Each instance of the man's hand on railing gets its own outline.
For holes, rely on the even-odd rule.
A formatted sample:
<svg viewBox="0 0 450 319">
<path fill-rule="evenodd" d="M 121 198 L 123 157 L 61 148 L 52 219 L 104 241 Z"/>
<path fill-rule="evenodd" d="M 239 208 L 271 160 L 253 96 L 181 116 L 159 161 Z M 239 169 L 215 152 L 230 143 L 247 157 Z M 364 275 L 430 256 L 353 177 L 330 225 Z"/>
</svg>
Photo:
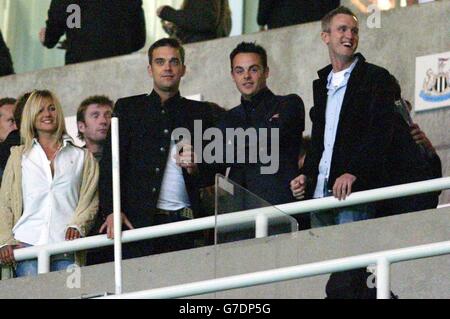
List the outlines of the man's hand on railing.
<svg viewBox="0 0 450 319">
<path fill-rule="evenodd" d="M 17 245 L 7 245 L 1 248 L 0 249 L 0 263 L 4 265 L 12 265 L 16 262 L 14 256 L 14 250 L 26 247 L 21 243 Z"/>
<path fill-rule="evenodd" d="M 290 187 L 293 195 L 297 200 L 301 200 L 305 198 L 306 186 L 306 179 L 307 179 L 305 175 L 301 175 L 293 179 L 290 183 Z"/>
<path fill-rule="evenodd" d="M 348 173 L 346 173 L 337 178 L 336 180 L 333 187 L 333 195 L 340 200 L 345 200 L 347 196 L 351 195 L 352 189 L 352 185 L 356 180 L 357 179 L 355 176 Z"/>
<path fill-rule="evenodd" d="M 77 229 L 69 227 L 66 232 L 65 239 L 66 241 L 70 241 L 78 239 L 82 236 L 81 235 L 79 231 Z"/>
<path fill-rule="evenodd" d="M 106 219 L 106 220 L 100 228 L 99 233 L 103 233 L 106 228 L 107 236 L 110 239 L 114 239 L 114 214 L 110 214 Z M 123 224 L 129 228 L 131 230 L 135 228 L 133 226 L 124 213 L 121 214 L 122 224 Z"/>
</svg>

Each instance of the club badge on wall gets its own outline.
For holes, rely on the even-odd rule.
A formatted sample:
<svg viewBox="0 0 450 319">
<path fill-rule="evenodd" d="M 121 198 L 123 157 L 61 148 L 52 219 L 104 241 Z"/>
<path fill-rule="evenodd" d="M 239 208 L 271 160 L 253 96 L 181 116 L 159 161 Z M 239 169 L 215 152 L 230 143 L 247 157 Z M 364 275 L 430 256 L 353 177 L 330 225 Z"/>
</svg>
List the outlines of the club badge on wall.
<svg viewBox="0 0 450 319">
<path fill-rule="evenodd" d="M 415 95 L 415 99 L 416 111 L 423 111 L 450 106 L 450 52 L 420 57 L 416 57 L 416 72 Z"/>
</svg>

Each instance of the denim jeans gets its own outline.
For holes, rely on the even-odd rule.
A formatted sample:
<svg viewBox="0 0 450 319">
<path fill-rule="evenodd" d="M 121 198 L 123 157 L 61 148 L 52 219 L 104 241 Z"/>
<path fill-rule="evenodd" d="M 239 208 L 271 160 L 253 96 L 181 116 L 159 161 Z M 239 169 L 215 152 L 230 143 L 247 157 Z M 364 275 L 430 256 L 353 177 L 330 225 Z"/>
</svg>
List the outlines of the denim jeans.
<svg viewBox="0 0 450 319">
<path fill-rule="evenodd" d="M 36 259 L 31 260 L 27 260 L 18 262 L 15 268 L 15 277 L 37 276 L 38 270 L 38 263 Z M 64 254 L 56 255 L 51 257 L 50 267 L 50 271 L 59 271 L 66 270 L 67 268 L 75 263 L 74 258 L 74 253 Z M 30 247 L 30 245 L 25 244 L 25 247 Z"/>
<path fill-rule="evenodd" d="M 348 223 L 358 221 L 370 219 L 375 217 L 375 206 L 372 204 L 363 204 L 341 208 L 337 208 L 329 210 L 316 212 L 311 213 L 311 228 L 323 227 Z M 332 196 L 332 192 L 328 190 L 325 192 L 326 196 Z"/>
</svg>

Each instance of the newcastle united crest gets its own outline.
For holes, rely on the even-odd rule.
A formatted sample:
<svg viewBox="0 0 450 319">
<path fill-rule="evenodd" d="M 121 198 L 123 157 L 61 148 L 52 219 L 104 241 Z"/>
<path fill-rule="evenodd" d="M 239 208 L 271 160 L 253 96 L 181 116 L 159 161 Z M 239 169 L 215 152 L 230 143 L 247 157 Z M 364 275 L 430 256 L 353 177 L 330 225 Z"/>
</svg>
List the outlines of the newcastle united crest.
<svg viewBox="0 0 450 319">
<path fill-rule="evenodd" d="M 450 105 L 450 53 L 417 58 L 416 67 L 416 111 L 427 110 Z"/>
</svg>

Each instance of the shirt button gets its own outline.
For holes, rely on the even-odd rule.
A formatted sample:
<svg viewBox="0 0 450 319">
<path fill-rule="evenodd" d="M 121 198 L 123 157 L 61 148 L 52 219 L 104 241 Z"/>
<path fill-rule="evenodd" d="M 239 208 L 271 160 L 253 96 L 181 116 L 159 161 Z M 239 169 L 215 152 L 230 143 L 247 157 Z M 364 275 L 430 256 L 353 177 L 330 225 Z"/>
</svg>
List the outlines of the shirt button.
<svg viewBox="0 0 450 319">
<path fill-rule="evenodd" d="M 155 173 L 158 174 L 160 173 L 160 168 L 155 168 Z"/>
<path fill-rule="evenodd" d="M 155 194 L 157 191 L 156 187 L 155 189 L 154 187 L 152 190 L 152 194 L 153 192 Z"/>
<path fill-rule="evenodd" d="M 161 111 L 161 114 L 165 115 L 166 113 L 166 112 L 163 108 Z"/>
<path fill-rule="evenodd" d="M 165 152 L 165 148 L 163 147 L 161 147 L 160 150 L 161 153 L 164 153 Z"/>
<path fill-rule="evenodd" d="M 167 129 L 165 129 L 164 132 L 165 135 L 168 135 L 169 134 L 169 130 Z"/>
</svg>

